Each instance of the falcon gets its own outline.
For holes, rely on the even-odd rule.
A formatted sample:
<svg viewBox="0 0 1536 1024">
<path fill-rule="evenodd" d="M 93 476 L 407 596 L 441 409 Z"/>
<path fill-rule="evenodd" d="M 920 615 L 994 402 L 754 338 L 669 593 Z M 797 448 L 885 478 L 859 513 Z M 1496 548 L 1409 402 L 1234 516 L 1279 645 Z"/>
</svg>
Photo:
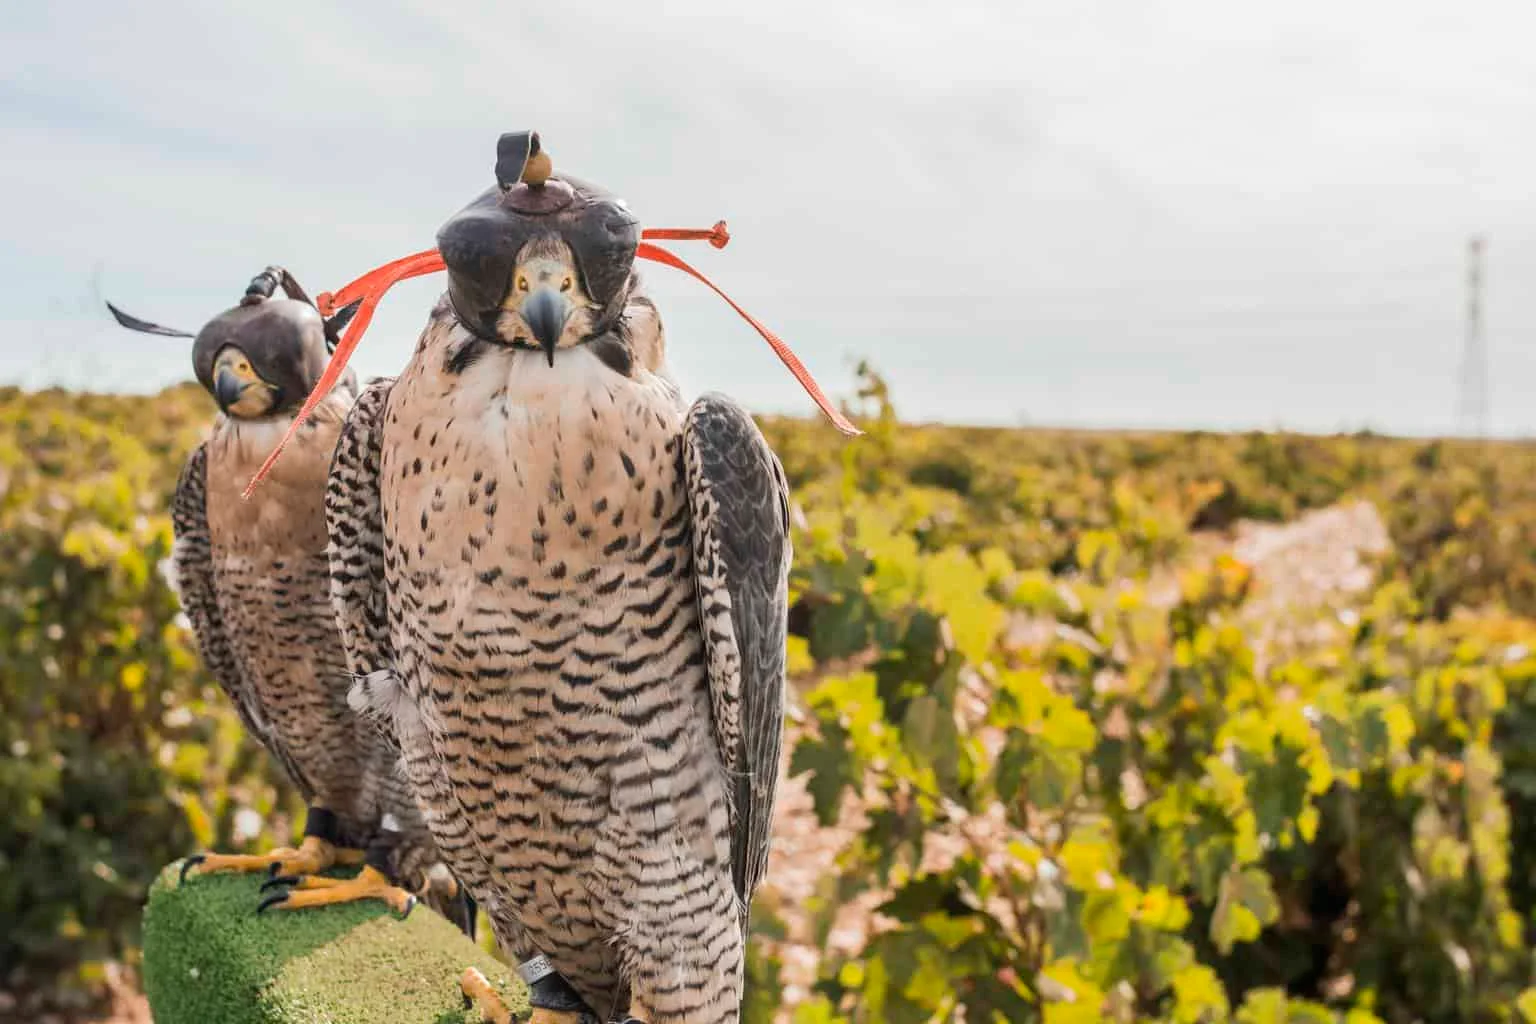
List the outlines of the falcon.
<svg viewBox="0 0 1536 1024">
<path fill-rule="evenodd" d="M 662 321 L 633 269 L 643 233 L 624 203 L 593 184 L 555 174 L 535 132 L 503 135 L 494 185 L 441 228 L 438 249 L 381 269 L 389 281 L 445 267 L 448 283 L 402 373 L 367 387 L 343 426 L 326 496 L 333 587 L 358 705 L 390 724 L 439 849 L 485 909 L 502 949 L 529 962 L 524 978 L 563 978 L 585 1004 L 533 1000 L 546 1021 L 626 1014 L 649 1024 L 738 1022 L 749 905 L 766 866 L 783 728 L 789 539 L 788 488 L 781 465 L 747 412 L 715 393 L 686 405 L 668 370 Z M 492 1020 L 511 1019 L 473 970 L 462 981 Z M 648 257 L 692 269 L 654 246 Z M 357 340 L 350 334 L 331 372 Z"/>
<path fill-rule="evenodd" d="M 390 879 L 415 879 L 435 907 L 470 933 L 474 908 L 448 873 L 397 770 L 398 754 L 378 728 L 348 707 L 349 674 L 330 598 L 324 490 L 336 438 L 358 390 L 351 374 L 330 390 L 293 444 L 292 454 L 259 497 L 244 502 L 240 489 L 319 379 L 348 310 L 326 322 L 284 268 L 270 267 L 252 281 L 240 304 L 212 319 L 195 337 L 192 356 L 196 376 L 221 409 L 209 437 L 192 452 L 180 475 L 173 501 L 173 577 L 204 662 L 233 704 L 245 727 L 281 766 L 308 805 L 305 835 L 298 848 L 280 848 L 261 855 L 198 854 L 183 861 L 181 881 L 191 873 L 265 870 L 276 876 L 262 887 L 276 890 L 258 906 L 291 909 L 376 897 L 404 916 L 416 899 Z M 134 318 L 109 305 L 118 322 L 137 331 L 184 337 L 191 335 Z M 318 877 L 333 865 L 363 865 L 354 878 Z M 289 297 L 271 298 L 280 283 Z"/>
</svg>

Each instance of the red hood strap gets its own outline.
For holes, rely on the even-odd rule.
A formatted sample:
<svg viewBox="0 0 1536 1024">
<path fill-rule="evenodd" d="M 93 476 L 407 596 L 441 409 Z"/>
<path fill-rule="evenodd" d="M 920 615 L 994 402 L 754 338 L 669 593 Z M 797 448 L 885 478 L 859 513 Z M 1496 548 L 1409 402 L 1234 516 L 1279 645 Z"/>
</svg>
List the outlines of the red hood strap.
<svg viewBox="0 0 1536 1024">
<path fill-rule="evenodd" d="M 282 438 L 245 489 L 243 496 L 249 498 L 258 484 L 269 474 L 282 452 L 312 412 L 337 383 L 385 294 L 397 282 L 446 269 L 440 253 L 435 248 L 413 254 L 376 268 L 333 293 L 320 293 L 314 302 L 322 315 L 328 317 L 351 303 L 361 300 L 359 307 L 321 377 Z M 642 240 L 635 255 L 683 271 L 706 285 L 726 302 L 762 336 L 832 423 L 846 435 L 855 436 L 863 433 L 834 407 L 799 359 L 784 341 L 744 310 L 708 278 L 673 253 Z M 723 220 L 708 229 L 644 229 L 641 239 L 686 240 L 708 240 L 715 248 L 724 248 L 731 239 Z"/>
</svg>

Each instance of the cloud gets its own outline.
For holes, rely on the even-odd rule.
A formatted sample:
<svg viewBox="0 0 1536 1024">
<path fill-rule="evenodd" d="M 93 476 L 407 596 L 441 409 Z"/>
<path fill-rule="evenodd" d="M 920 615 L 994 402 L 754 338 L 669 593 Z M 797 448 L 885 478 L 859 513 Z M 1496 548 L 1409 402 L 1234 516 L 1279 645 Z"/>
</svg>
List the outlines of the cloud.
<svg viewBox="0 0 1536 1024">
<path fill-rule="evenodd" d="M 0 46 L 0 129 L 11 143 L 0 173 L 1 380 L 34 374 L 34 338 L 57 338 L 76 355 L 57 370 L 66 379 L 143 347 L 78 306 L 95 266 L 114 299 L 150 317 L 194 326 L 231 302 L 260 266 L 282 261 L 316 292 L 429 243 L 438 226 L 489 182 L 496 134 L 525 126 L 542 130 L 556 162 L 618 189 L 650 224 L 704 225 L 725 216 L 736 239 L 725 253 L 693 253 L 704 270 L 793 342 L 828 388 L 847 388 L 852 360 L 866 356 L 891 376 L 900 408 L 926 418 L 1130 423 L 1358 425 L 1413 431 L 1451 426 L 1466 234 L 1489 232 L 1489 341 L 1501 380 L 1526 367 L 1515 338 L 1536 324 L 1517 284 L 1536 271 L 1535 150 L 1527 127 L 1536 74 L 1524 51 L 1536 13 L 1486 0 L 1447 12 L 1423 2 L 1295 3 L 1260 10 L 1211 1 L 1013 5 L 967 0 L 932 5 L 793 1 L 750 8 L 704 2 L 511 6 L 500 2 L 265 3 L 234 14 L 209 5 L 150 0 L 132 5 L 30 5 L 11 13 Z M 752 333 L 693 281 L 651 269 L 681 375 L 691 386 L 727 389 L 757 408 L 804 412 L 811 406 Z M 358 362 L 362 373 L 394 373 L 408 355 L 438 282 L 408 282 L 387 300 Z M 151 388 L 186 375 L 186 366 L 157 352 L 110 375 L 112 386 Z M 1536 429 L 1536 413 L 1497 393 L 1494 419 L 1506 431 Z"/>
</svg>

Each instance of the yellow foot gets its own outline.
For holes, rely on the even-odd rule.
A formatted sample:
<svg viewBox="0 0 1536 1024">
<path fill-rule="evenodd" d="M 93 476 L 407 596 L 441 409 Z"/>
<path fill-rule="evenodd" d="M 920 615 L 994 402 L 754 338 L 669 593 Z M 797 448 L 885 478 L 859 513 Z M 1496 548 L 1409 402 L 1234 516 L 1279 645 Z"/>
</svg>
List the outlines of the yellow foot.
<svg viewBox="0 0 1536 1024">
<path fill-rule="evenodd" d="M 365 855 L 362 850 L 340 849 L 325 841 L 312 837 L 305 837 L 298 849 L 278 848 L 262 855 L 245 855 L 201 854 L 188 857 L 182 864 L 179 881 L 184 884 L 189 873 L 205 874 L 220 872 L 249 872 L 267 871 L 273 875 L 316 874 L 334 865 L 349 865 L 362 863 Z"/>
<path fill-rule="evenodd" d="M 465 969 L 460 981 L 466 1009 L 479 1005 L 483 1021 L 492 1024 L 513 1024 L 514 1019 L 511 1012 L 497 994 L 484 975 L 478 969 L 471 967 Z"/>
<path fill-rule="evenodd" d="M 365 899 L 380 899 L 387 903 L 399 918 L 409 916 L 417 901 L 415 896 L 391 884 L 386 875 L 366 864 L 358 875 L 348 880 L 310 876 L 277 876 L 262 885 L 262 889 L 277 888 L 281 890 L 263 900 L 256 910 L 259 914 L 274 906 L 289 910 L 353 902 Z"/>
<path fill-rule="evenodd" d="M 534 1006 L 528 1019 L 529 1024 L 581 1024 L 584 1018 L 580 1013 L 573 1011 L 560 1011 Z"/>
<path fill-rule="evenodd" d="M 512 1024 L 516 1020 L 484 975 L 477 969 L 470 967 L 463 972 L 460 983 L 466 1009 L 479 1005 L 482 1021 L 491 1024 Z M 534 1006 L 526 1020 L 528 1024 L 582 1024 L 585 1018 L 579 1012 L 554 1010 Z"/>
</svg>

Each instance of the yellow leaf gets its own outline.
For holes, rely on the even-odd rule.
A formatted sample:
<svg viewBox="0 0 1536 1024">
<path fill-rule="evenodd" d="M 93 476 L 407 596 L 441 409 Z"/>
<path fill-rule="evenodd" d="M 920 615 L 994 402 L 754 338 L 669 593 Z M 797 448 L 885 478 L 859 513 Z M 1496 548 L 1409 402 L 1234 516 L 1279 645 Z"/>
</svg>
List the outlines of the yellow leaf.
<svg viewBox="0 0 1536 1024">
<path fill-rule="evenodd" d="M 1038 847 L 1018 840 L 1012 840 L 1005 846 L 1011 856 L 1033 870 L 1042 860 L 1042 853 Z"/>
<path fill-rule="evenodd" d="M 1308 804 L 1300 813 L 1296 823 L 1298 833 L 1304 842 L 1311 843 L 1315 837 L 1319 826 L 1320 818 L 1320 813 L 1315 805 Z"/>
<path fill-rule="evenodd" d="M 1072 960 L 1057 960 L 1043 969 L 1037 986 L 1047 1001 L 1043 1013 L 1044 1024 L 1100 1024 L 1103 992 L 1079 973 L 1076 962 Z"/>
<path fill-rule="evenodd" d="M 1172 895 L 1165 886 L 1154 886 L 1143 895 L 1137 912 L 1138 920 L 1149 927 L 1167 931 L 1179 931 L 1187 924 L 1190 916 L 1188 909 L 1183 900 Z"/>
<path fill-rule="evenodd" d="M 993 581 L 1001 580 L 1013 572 L 1013 564 L 1007 555 L 1002 549 L 995 547 L 989 547 L 981 552 L 978 557 L 984 573 Z"/>
<path fill-rule="evenodd" d="M 212 845 L 213 837 L 213 822 L 195 796 L 186 796 L 181 800 L 182 810 L 198 846 L 206 849 Z"/>
<path fill-rule="evenodd" d="M 1369 1011 L 1361 1009 L 1352 1009 L 1346 1013 L 1343 1024 L 1386 1024 L 1382 1019 Z"/>
<path fill-rule="evenodd" d="M 1175 1002 L 1173 1018 L 1177 1024 L 1213 1024 L 1217 1021 L 1225 1021 L 1230 1013 L 1230 1005 L 1221 982 L 1212 969 L 1204 964 L 1194 964 L 1178 972 L 1172 979 Z"/>
<path fill-rule="evenodd" d="M 1516 949 L 1520 947 L 1522 938 L 1522 928 L 1520 916 L 1515 912 L 1506 910 L 1499 914 L 1497 920 L 1497 929 L 1500 939 L 1507 948 Z"/>
<path fill-rule="evenodd" d="M 135 662 L 124 666 L 120 673 L 120 682 L 127 691 L 135 693 L 143 684 L 147 675 L 147 667 L 143 663 Z"/>
<path fill-rule="evenodd" d="M 1113 874 L 1117 865 L 1116 852 L 1104 835 L 1097 835 L 1087 829 L 1081 828 L 1076 830 L 1063 846 L 1059 858 L 1061 865 L 1065 869 L 1069 883 L 1081 890 L 1093 890 L 1099 888 L 1098 876 L 1102 872 Z"/>
<path fill-rule="evenodd" d="M 1050 712 L 1040 731 L 1042 738 L 1061 750 L 1084 753 L 1092 750 L 1097 740 L 1097 734 L 1090 717 L 1072 704 L 1068 698 L 1058 698 L 1051 702 Z"/>
<path fill-rule="evenodd" d="M 815 662 L 809 652 L 808 638 L 790 635 L 787 639 L 787 660 L 786 667 L 788 674 L 792 677 L 798 677 L 810 674 L 815 669 Z"/>
</svg>

